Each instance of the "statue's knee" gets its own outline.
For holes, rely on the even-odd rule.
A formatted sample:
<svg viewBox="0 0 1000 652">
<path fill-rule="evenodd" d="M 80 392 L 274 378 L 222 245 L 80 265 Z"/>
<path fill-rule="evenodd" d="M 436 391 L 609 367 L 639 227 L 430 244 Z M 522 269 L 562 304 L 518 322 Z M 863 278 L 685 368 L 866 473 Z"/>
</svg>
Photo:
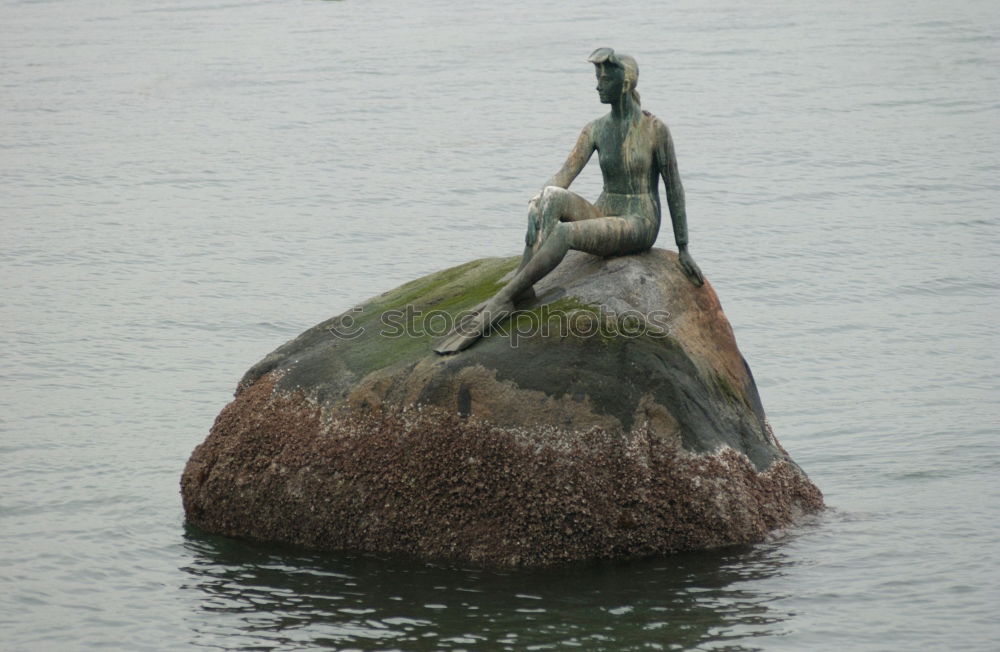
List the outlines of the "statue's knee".
<svg viewBox="0 0 1000 652">
<path fill-rule="evenodd" d="M 544 214 L 559 213 L 564 205 L 564 200 L 568 193 L 565 189 L 554 186 L 548 186 L 542 192 L 539 204 L 540 211 Z"/>
<path fill-rule="evenodd" d="M 548 186 L 541 192 L 541 200 L 543 204 L 561 200 L 563 196 L 568 192 L 564 189 L 556 186 Z"/>
</svg>

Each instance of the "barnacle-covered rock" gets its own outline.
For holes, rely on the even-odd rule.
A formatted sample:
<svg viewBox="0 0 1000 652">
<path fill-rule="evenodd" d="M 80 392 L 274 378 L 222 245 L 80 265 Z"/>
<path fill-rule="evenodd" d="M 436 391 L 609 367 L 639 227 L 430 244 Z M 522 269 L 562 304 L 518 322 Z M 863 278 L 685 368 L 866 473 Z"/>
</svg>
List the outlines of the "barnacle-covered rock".
<svg viewBox="0 0 1000 652">
<path fill-rule="evenodd" d="M 535 287 L 536 297 L 474 346 L 454 356 L 436 356 L 432 346 L 460 317 L 497 291 L 518 259 L 481 259 L 413 281 L 314 327 L 270 354 L 247 372 L 204 443 L 194 451 L 181 481 L 188 522 L 214 533 L 328 549 L 355 549 L 514 566 L 600 558 L 627 558 L 756 541 L 805 512 L 822 509 L 822 495 L 778 443 L 770 430 L 753 380 L 710 283 L 695 288 L 683 275 L 672 252 L 656 249 L 641 254 L 603 259 L 574 251 Z"/>
</svg>

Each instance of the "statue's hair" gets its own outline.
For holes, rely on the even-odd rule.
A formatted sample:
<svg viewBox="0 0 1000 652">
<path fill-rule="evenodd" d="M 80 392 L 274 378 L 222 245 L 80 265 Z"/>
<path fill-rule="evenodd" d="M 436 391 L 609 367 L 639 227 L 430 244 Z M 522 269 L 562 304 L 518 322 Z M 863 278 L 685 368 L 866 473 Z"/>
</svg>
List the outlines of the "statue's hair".
<svg viewBox="0 0 1000 652">
<path fill-rule="evenodd" d="M 637 86 L 639 71 L 637 63 L 635 59 L 629 55 L 619 54 L 617 57 L 620 66 L 624 72 L 624 79 L 628 86 L 632 98 L 636 104 L 641 106 L 640 97 L 636 88 Z"/>
<path fill-rule="evenodd" d="M 617 54 L 618 65 L 623 69 L 625 82 L 629 93 L 636 106 L 637 117 L 641 117 L 641 105 L 639 93 L 636 89 L 639 71 L 636 60 L 629 55 Z M 633 168 L 632 163 L 639 154 L 638 150 L 641 146 L 642 140 L 638 126 L 638 122 L 633 122 L 629 127 L 622 145 L 622 154 L 628 168 Z M 630 184 L 637 191 L 640 186 L 641 179 L 630 179 Z"/>
</svg>

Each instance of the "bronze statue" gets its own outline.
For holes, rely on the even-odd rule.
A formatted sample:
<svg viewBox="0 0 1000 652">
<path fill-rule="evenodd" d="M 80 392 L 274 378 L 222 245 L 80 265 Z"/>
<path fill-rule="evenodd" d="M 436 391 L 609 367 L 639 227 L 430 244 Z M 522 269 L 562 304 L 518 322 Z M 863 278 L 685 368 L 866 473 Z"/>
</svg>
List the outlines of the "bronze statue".
<svg viewBox="0 0 1000 652">
<path fill-rule="evenodd" d="M 687 249 L 688 243 L 684 196 L 670 132 L 663 122 L 641 108 L 637 90 L 638 68 L 635 59 L 608 48 L 599 48 L 587 59 L 595 65 L 598 92 L 602 103 L 610 104 L 611 111 L 584 127 L 571 153 L 562 167 L 529 203 L 526 243 L 522 260 L 513 277 L 498 293 L 455 327 L 455 331 L 434 349 L 441 354 L 458 352 L 472 345 L 494 324 L 509 316 L 516 304 L 533 296 L 532 285 L 557 266 L 570 248 L 605 257 L 638 253 L 651 248 L 658 234 L 661 212 L 657 178 L 663 178 L 680 263 L 687 277 L 697 286 L 704 284 L 702 274 Z M 603 191 L 594 205 L 567 189 L 597 150 L 603 178 Z"/>
</svg>

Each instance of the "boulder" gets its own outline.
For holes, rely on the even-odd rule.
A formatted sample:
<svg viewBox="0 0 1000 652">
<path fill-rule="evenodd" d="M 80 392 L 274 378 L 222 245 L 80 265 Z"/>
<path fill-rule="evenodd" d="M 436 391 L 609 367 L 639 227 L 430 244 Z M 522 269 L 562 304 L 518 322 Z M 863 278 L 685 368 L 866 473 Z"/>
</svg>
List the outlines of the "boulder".
<svg viewBox="0 0 1000 652">
<path fill-rule="evenodd" d="M 272 352 L 246 373 L 203 444 L 193 451 L 180 483 L 188 522 L 212 533 L 326 549 L 347 549 L 453 559 L 505 566 L 531 566 L 586 559 L 630 558 L 758 541 L 802 514 L 823 508 L 822 495 L 780 445 L 769 427 L 754 381 L 711 284 L 695 288 L 680 271 L 675 253 L 655 248 L 642 254 L 604 259 L 575 251 L 535 287 L 536 297 L 472 347 L 456 355 L 438 356 L 432 347 L 460 317 L 492 295 L 512 273 L 518 258 L 482 259 L 426 276 L 383 294 L 314 327 Z"/>
</svg>

